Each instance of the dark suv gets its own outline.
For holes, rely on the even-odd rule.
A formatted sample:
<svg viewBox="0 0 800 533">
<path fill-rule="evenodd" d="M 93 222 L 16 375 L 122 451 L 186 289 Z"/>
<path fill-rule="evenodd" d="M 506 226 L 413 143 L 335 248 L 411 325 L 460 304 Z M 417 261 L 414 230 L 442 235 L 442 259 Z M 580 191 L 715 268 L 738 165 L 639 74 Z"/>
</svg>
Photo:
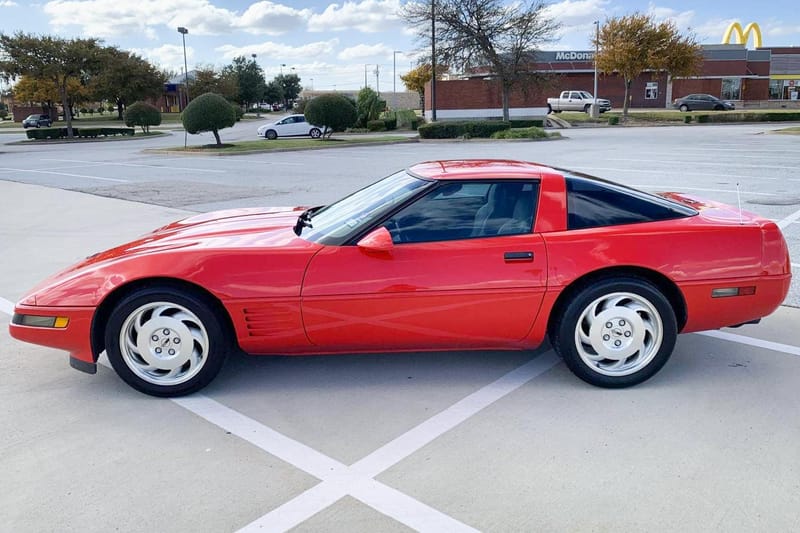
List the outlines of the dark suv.
<svg viewBox="0 0 800 533">
<path fill-rule="evenodd" d="M 50 116 L 46 114 L 32 114 L 25 118 L 22 122 L 23 128 L 32 127 L 50 127 L 52 123 Z"/>
</svg>

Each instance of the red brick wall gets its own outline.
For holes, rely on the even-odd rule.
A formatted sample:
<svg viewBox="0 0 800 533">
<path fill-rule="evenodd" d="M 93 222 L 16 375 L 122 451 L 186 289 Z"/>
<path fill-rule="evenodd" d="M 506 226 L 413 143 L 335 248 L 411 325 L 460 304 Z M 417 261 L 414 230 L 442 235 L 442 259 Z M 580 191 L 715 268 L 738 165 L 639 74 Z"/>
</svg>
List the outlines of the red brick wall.
<svg viewBox="0 0 800 533">
<path fill-rule="evenodd" d="M 690 94 L 699 93 L 703 93 L 718 97 L 721 97 L 721 79 L 677 79 L 673 81 L 673 100 Z"/>
</svg>

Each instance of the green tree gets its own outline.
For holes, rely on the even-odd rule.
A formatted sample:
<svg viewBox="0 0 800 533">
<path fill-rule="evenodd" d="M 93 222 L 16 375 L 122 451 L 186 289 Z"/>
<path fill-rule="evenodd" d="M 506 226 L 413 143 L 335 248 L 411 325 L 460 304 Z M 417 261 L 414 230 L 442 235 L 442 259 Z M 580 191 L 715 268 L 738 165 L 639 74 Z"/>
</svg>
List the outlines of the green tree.
<svg viewBox="0 0 800 533">
<path fill-rule="evenodd" d="M 673 22 L 669 21 L 657 23 L 653 16 L 638 13 L 610 19 L 600 28 L 595 43 L 599 49 L 596 60 L 598 69 L 604 73 L 609 74 L 616 72 L 623 77 L 625 88 L 623 107 L 623 120 L 627 118 L 629 106 L 629 94 L 632 81 L 646 70 L 651 70 L 655 73 L 664 72 L 674 76 L 690 76 L 699 72 L 702 61 L 702 50 L 692 36 L 681 36 Z"/>
<path fill-rule="evenodd" d="M 182 122 L 187 132 L 193 134 L 209 131 L 214 134 L 217 146 L 222 146 L 218 130 L 233 126 L 236 121 L 236 114 L 231 104 L 220 95 L 213 93 L 206 93 L 194 98 L 186 107 L 181 115 Z"/>
<path fill-rule="evenodd" d="M 290 107 L 290 101 L 292 101 L 298 97 L 302 90 L 301 80 L 299 76 L 295 74 L 281 74 L 277 76 L 272 80 L 280 86 L 285 107 L 288 111 Z"/>
<path fill-rule="evenodd" d="M 156 126 L 161 124 L 162 116 L 158 108 L 148 103 L 139 101 L 130 105 L 125 109 L 124 118 L 126 126 L 130 127 L 141 126 L 143 133 L 149 133 L 150 126 Z"/>
<path fill-rule="evenodd" d="M 68 138 L 74 138 L 68 90 L 70 80 L 85 81 L 100 71 L 102 64 L 100 57 L 100 48 L 98 39 L 66 39 L 49 36 L 38 36 L 18 32 L 12 36 L 0 33 L 0 72 L 7 78 L 15 78 L 25 75 L 52 81 L 58 89 L 67 125 Z"/>
<path fill-rule="evenodd" d="M 359 127 L 365 127 L 368 122 L 379 118 L 380 114 L 386 109 L 386 101 L 381 99 L 376 91 L 368 87 L 364 87 L 359 92 L 357 96 L 356 108 L 357 112 L 357 120 Z"/>
<path fill-rule="evenodd" d="M 357 117 L 357 113 L 356 108 L 352 100 L 342 95 L 334 93 L 330 93 L 320 95 L 308 101 L 305 107 L 305 114 L 306 120 L 312 124 L 323 125 L 325 129 L 323 135 L 323 139 L 331 137 L 334 131 L 343 131 L 347 128 L 352 126 L 356 123 Z"/>
<path fill-rule="evenodd" d="M 406 21 L 416 26 L 418 35 L 423 42 L 431 43 L 430 23 L 433 12 L 436 23 L 436 62 L 464 70 L 489 66 L 500 85 L 504 120 L 509 120 L 509 101 L 511 90 L 518 85 L 528 87 L 543 84 L 546 79 L 543 75 L 531 70 L 530 66 L 540 45 L 554 39 L 559 24 L 546 16 L 545 4 L 538 0 L 525 0 L 509 3 L 503 0 L 422 0 L 406 3 L 402 13 Z"/>
<path fill-rule="evenodd" d="M 272 104 L 284 101 L 284 95 L 282 86 L 274 79 L 269 83 L 267 84 L 264 96 L 264 100 L 269 103 Z"/>
<path fill-rule="evenodd" d="M 101 72 L 91 80 L 96 100 L 112 100 L 117 106 L 118 119 L 122 120 L 125 107 L 128 103 L 151 98 L 155 99 L 163 94 L 166 79 L 161 71 L 144 59 L 137 55 L 114 47 L 107 47 L 102 49 L 100 56 L 103 64 Z"/>
<path fill-rule="evenodd" d="M 263 97 L 266 88 L 266 84 L 263 71 L 253 58 L 250 62 L 243 56 L 239 56 L 234 58 L 232 63 L 223 69 L 223 75 L 235 79 L 237 84 L 237 93 L 235 99 L 238 103 L 246 108 L 252 103 L 259 102 Z"/>
</svg>

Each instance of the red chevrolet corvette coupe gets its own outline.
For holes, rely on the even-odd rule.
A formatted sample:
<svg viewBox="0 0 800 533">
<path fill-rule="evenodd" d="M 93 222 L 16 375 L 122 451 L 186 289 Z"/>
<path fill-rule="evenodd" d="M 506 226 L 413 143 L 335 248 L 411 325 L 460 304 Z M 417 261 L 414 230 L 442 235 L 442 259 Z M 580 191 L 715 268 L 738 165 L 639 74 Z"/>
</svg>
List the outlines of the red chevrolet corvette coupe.
<svg viewBox="0 0 800 533">
<path fill-rule="evenodd" d="M 136 389 L 157 396 L 176 396 L 200 390 L 216 376 L 228 352 L 238 349 L 251 354 L 307 354 L 435 350 L 533 349 L 548 338 L 574 374 L 592 385 L 623 388 L 649 379 L 666 363 L 678 334 L 755 322 L 774 311 L 787 294 L 791 277 L 787 246 L 776 223 L 728 206 L 673 193 L 652 195 L 589 176 L 525 162 L 492 160 L 428 161 L 389 176 L 329 206 L 308 208 L 239 209 L 198 215 L 170 224 L 130 243 L 94 255 L 43 282 L 17 304 L 9 331 L 15 338 L 68 351 L 72 367 L 92 373 L 103 349 L 119 376 Z"/>
</svg>

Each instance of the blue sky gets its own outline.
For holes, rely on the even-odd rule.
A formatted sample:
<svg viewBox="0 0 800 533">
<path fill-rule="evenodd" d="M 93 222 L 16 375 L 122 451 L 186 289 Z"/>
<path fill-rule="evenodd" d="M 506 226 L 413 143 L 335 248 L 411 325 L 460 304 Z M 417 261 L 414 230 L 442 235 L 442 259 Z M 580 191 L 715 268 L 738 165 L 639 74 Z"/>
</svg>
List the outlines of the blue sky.
<svg viewBox="0 0 800 533">
<path fill-rule="evenodd" d="M 363 85 L 365 64 L 370 86 L 376 87 L 376 64 L 380 91 L 391 91 L 395 59 L 397 77 L 412 66 L 416 56 L 414 36 L 397 16 L 397 9 L 408 0 L 341 0 L 335 3 L 322 0 L 227 1 L 217 0 L 58 0 L 31 2 L 20 0 L 0 0 L 0 32 L 11 33 L 18 31 L 53 34 L 68 37 L 89 36 L 102 38 L 105 43 L 136 52 L 157 65 L 182 71 L 183 51 L 178 25 L 190 29 L 186 41 L 189 68 L 199 65 L 223 66 L 237 55 L 255 56 L 269 79 L 281 71 L 298 73 L 306 87 L 325 90 L 358 88 Z M 673 19 L 681 30 L 694 32 L 701 44 L 719 43 L 727 26 L 735 20 L 744 25 L 756 21 L 761 27 L 765 46 L 800 46 L 800 11 L 796 2 L 773 0 L 764 4 L 753 0 L 731 0 L 726 2 L 661 0 L 647 3 L 630 0 L 565 0 L 549 3 L 548 12 L 562 24 L 558 39 L 543 48 L 562 50 L 589 50 L 594 21 L 638 11 L 652 13 L 659 19 Z M 397 78 L 397 86 L 400 91 L 403 84 Z"/>
</svg>

